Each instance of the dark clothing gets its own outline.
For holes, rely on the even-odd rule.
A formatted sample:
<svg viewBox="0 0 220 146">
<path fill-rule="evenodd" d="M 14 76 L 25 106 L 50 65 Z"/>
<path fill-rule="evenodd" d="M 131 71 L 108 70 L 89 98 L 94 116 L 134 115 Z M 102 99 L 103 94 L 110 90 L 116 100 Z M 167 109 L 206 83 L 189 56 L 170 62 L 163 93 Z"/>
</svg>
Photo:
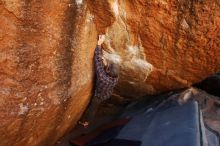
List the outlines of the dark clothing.
<svg viewBox="0 0 220 146">
<path fill-rule="evenodd" d="M 111 77 L 106 73 L 104 64 L 102 58 L 102 50 L 100 46 L 97 46 L 95 50 L 94 56 L 95 68 L 96 75 L 95 92 L 93 98 L 92 98 L 88 108 L 87 107 L 86 114 L 87 118 L 90 122 L 94 117 L 96 112 L 99 104 L 103 101 L 109 99 L 113 91 L 113 89 L 117 83 L 118 82 L 118 78 L 113 78 Z"/>
<path fill-rule="evenodd" d="M 109 98 L 111 95 L 113 91 L 113 89 L 117 83 L 118 79 L 119 78 L 115 78 L 111 77 L 106 73 L 104 63 L 103 65 L 102 54 L 102 50 L 100 46 L 97 46 L 95 50 L 94 58 L 96 73 L 96 78 L 95 93 L 94 97 L 99 99 L 99 100 L 103 101 Z"/>
</svg>

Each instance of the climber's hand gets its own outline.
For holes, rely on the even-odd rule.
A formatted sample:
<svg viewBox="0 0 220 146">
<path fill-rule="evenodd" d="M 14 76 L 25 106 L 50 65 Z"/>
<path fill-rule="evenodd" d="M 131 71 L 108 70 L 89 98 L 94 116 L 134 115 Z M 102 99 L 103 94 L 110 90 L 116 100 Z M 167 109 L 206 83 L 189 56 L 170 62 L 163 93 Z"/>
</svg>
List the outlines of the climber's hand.
<svg viewBox="0 0 220 146">
<path fill-rule="evenodd" d="M 98 41 L 98 45 L 102 45 L 102 44 L 105 40 L 105 35 L 99 35 Z"/>
</svg>

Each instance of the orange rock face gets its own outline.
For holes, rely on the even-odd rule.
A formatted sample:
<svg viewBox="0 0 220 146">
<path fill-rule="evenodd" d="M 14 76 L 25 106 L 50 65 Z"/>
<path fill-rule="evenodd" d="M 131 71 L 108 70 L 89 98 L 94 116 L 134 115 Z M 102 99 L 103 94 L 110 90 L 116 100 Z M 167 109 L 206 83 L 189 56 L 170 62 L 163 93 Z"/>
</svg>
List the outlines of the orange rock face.
<svg viewBox="0 0 220 146">
<path fill-rule="evenodd" d="M 120 60 L 122 69 L 120 83 L 118 86 L 117 90 L 120 95 L 135 97 L 138 95 L 153 94 L 165 91 L 189 86 L 220 70 L 220 58 L 216 56 L 220 56 L 220 36 L 220 6 L 218 0 L 202 1 L 168 1 L 164 0 L 160 1 L 153 1 L 139 0 L 126 2 L 121 0 L 111 2 L 113 12 L 116 20 L 111 26 L 106 29 L 106 33 L 109 39 L 106 42 L 106 48 L 111 53 L 106 57 L 114 61 L 111 57 L 118 55 L 116 60 Z"/>
<path fill-rule="evenodd" d="M 116 89 L 117 94 L 124 96 L 137 97 L 147 94 L 154 94 L 165 91 L 189 86 L 220 70 L 220 52 L 219 48 L 220 42 L 220 4 L 218 0 L 196 1 L 175 1 L 157 0 L 153 1 L 143 0 L 109 0 L 105 1 L 95 0 L 72 0 L 50 1 L 34 0 L 30 1 L 24 0 L 0 0 L 0 7 L 0 129 L 0 145 L 9 146 L 13 145 L 20 146 L 30 145 L 35 146 L 46 146 L 51 145 L 66 132 L 73 127 L 85 109 L 92 94 L 93 76 L 93 55 L 97 34 L 106 34 L 106 40 L 104 46 L 106 51 L 105 58 L 121 65 L 120 81 Z"/>
</svg>

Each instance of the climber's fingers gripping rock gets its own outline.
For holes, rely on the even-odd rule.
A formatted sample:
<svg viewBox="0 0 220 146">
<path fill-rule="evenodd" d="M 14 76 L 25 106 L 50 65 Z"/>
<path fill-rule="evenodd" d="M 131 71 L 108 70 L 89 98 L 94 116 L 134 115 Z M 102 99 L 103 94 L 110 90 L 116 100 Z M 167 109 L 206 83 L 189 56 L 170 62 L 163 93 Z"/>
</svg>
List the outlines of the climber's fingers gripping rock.
<svg viewBox="0 0 220 146">
<path fill-rule="evenodd" d="M 105 40 L 105 35 L 99 35 L 98 41 L 98 45 L 102 45 Z"/>
</svg>

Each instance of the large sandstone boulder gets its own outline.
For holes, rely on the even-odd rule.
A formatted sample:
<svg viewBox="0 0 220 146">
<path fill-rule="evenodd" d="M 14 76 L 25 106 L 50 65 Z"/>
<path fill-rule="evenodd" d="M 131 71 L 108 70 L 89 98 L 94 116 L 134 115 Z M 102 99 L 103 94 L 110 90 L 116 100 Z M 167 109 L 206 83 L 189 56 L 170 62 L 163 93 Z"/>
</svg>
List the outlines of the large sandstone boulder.
<svg viewBox="0 0 220 146">
<path fill-rule="evenodd" d="M 105 0 L 56 0 L 52 1 L 34 0 L 0 0 L 0 7 L 0 129 L 0 145 L 9 146 L 14 145 L 18 146 L 33 145 L 46 146 L 51 145 L 66 132 L 73 127 L 84 111 L 91 97 L 93 81 L 93 55 L 97 34 L 106 34 L 106 40 L 104 46 L 106 51 L 105 56 L 107 60 L 112 61 L 121 65 L 120 80 L 115 92 L 122 96 L 137 97 L 185 87 L 202 80 L 208 76 L 220 70 L 220 53 L 219 49 L 220 41 L 220 4 L 218 0 L 196 1 L 174 0 L 170 1 L 162 0 Z"/>
<path fill-rule="evenodd" d="M 189 86 L 201 80 L 215 72 L 220 71 L 220 47 L 220 4 L 217 0 L 199 1 L 187 1 L 183 0 L 177 1 L 169 1 L 163 0 L 149 1 L 145 0 L 125 1 L 119 0 L 117 1 L 112 1 L 111 6 L 115 20 L 106 30 L 107 37 L 109 38 L 106 42 L 106 48 L 112 54 L 106 55 L 110 60 L 114 60 L 120 62 L 122 69 L 120 81 L 117 90 L 120 95 L 135 97 L 138 95 L 153 94 L 160 92 Z M 102 16 L 102 7 L 98 5 L 99 1 L 97 0 L 97 4 L 95 3 L 92 5 L 96 11 L 94 13 L 94 17 L 101 20 L 96 21 L 98 31 L 100 27 L 99 25 L 100 21 L 107 23 L 111 15 Z"/>
</svg>

